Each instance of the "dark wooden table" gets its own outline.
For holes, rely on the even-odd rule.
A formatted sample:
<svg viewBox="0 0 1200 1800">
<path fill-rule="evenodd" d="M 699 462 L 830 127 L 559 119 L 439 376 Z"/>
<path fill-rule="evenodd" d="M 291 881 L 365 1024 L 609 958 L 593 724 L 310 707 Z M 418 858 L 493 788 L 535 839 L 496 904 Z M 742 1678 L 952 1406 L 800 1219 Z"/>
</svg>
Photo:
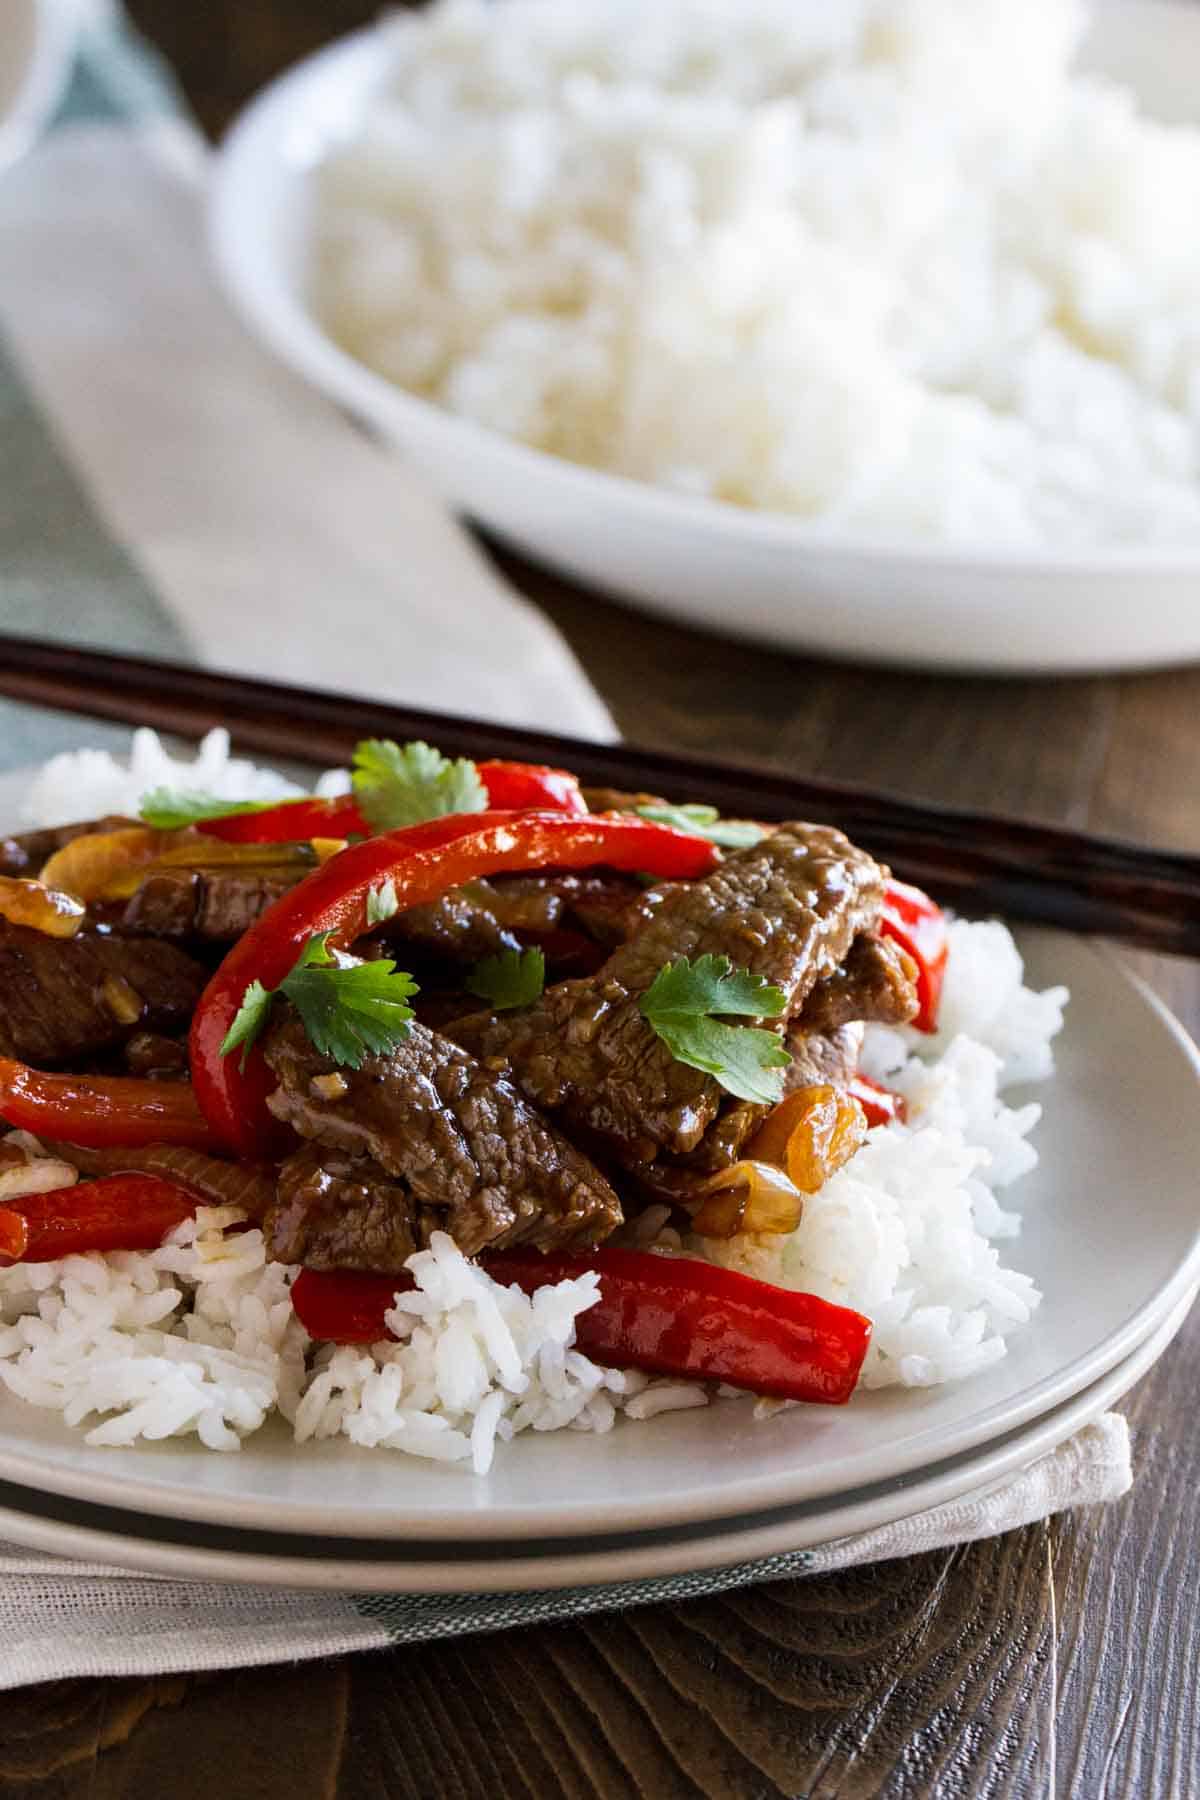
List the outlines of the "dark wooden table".
<svg viewBox="0 0 1200 1800">
<path fill-rule="evenodd" d="M 67 1682 L 0 1698 L 0 1796 L 54 1796 L 56 1800 L 317 1800 L 626 1796 L 767 1800 L 771 1796 L 979 1795 L 1182 1796 L 1200 1794 L 1200 1605 L 1195 1572 L 1200 1533 L 1200 1436 L 1196 1423 L 1200 1313 L 1125 1404 L 1136 1438 L 1137 1485 L 1123 1504 L 1068 1515 L 973 1546 L 703 1601 L 315 1665 L 208 1677 Z M 784 767 L 1196 849 L 1200 838 L 1200 671 L 1075 681 L 952 680 L 819 664 L 650 622 L 508 560 L 504 567 L 560 625 L 631 739 L 772 760 Z M 203 7 L 135 0 L 133 14 L 170 57 L 206 126 L 217 131 L 247 94 L 293 58 L 376 11 L 375 0 L 212 0 Z M 1190 1026 L 1200 1026 L 1200 974 L 1194 966 L 1141 963 Z"/>
</svg>

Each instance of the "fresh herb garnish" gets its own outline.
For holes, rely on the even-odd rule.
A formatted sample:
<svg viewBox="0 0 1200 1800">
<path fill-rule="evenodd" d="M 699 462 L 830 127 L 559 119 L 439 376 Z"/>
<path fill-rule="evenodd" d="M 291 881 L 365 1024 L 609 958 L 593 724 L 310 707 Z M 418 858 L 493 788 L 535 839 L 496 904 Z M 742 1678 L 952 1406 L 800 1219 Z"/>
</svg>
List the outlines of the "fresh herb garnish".
<svg viewBox="0 0 1200 1800">
<path fill-rule="evenodd" d="M 377 888 L 368 889 L 364 914 L 368 928 L 393 918 L 399 910 L 399 903 L 393 878 L 389 878 Z"/>
<path fill-rule="evenodd" d="M 471 969 L 465 984 L 468 992 L 488 1002 L 494 1010 L 501 1011 L 531 1004 L 542 994 L 545 984 L 545 958 L 542 949 L 536 946 L 520 950 L 510 949 L 482 959 Z"/>
<path fill-rule="evenodd" d="M 139 808 L 140 818 L 153 829 L 172 830 L 221 818 L 264 812 L 288 804 L 288 799 L 275 798 L 261 801 L 235 801 L 200 792 L 176 791 L 163 787 L 148 791 L 142 798 Z M 293 800 L 303 800 L 309 796 L 292 796 Z"/>
<path fill-rule="evenodd" d="M 723 848 L 735 849 L 751 847 L 762 839 L 765 833 L 762 827 L 750 821 L 722 820 L 716 807 L 699 804 L 646 804 L 635 807 L 637 814 L 649 821 L 667 825 L 706 839 Z"/>
<path fill-rule="evenodd" d="M 393 830 L 446 814 L 485 811 L 489 797 L 474 762 L 466 758 L 448 759 L 427 743 L 418 740 L 401 746 L 390 740 L 369 739 L 358 743 L 353 754 L 352 789 L 366 820 L 377 831 Z"/>
<path fill-rule="evenodd" d="M 242 1050 L 241 1067 L 244 1071 L 249 1052 L 265 1027 L 276 990 L 267 989 L 257 978 L 247 986 L 237 1013 L 220 1046 L 220 1053 L 224 1058 L 240 1046 Z"/>
<path fill-rule="evenodd" d="M 640 1002 L 641 1012 L 676 1060 L 712 1075 L 729 1092 L 746 1101 L 775 1104 L 783 1095 L 781 1070 L 789 1066 L 791 1059 L 779 1036 L 773 1031 L 723 1022 L 722 1015 L 745 1015 L 761 1018 L 779 1017 L 787 1007 L 784 992 L 744 969 L 734 969 L 728 957 L 707 954 L 692 962 L 686 956 L 663 966 Z"/>
<path fill-rule="evenodd" d="M 256 980 L 248 986 L 237 1014 L 220 1048 L 224 1056 L 241 1046 L 243 1069 L 247 1054 L 266 1025 L 275 997 L 280 994 L 292 1002 L 315 1049 L 339 1064 L 358 1070 L 366 1053 L 387 1053 L 407 1035 L 413 1012 L 407 1001 L 419 991 L 416 982 L 387 958 L 366 962 L 329 947 L 329 932 L 310 938 L 290 972 L 274 991 Z"/>
</svg>

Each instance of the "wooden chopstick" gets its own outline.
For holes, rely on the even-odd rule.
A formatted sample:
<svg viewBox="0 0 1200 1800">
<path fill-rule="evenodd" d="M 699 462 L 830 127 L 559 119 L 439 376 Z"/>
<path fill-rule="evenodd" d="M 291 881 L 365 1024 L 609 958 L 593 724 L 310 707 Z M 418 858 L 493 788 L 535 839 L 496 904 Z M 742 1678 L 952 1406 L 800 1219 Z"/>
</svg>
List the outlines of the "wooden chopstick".
<svg viewBox="0 0 1200 1800">
<path fill-rule="evenodd" d="M 204 669 L 0 634 L 0 695 L 80 715 L 157 728 L 189 739 L 224 724 L 240 748 L 320 765 L 347 761 L 356 741 L 365 736 L 429 739 L 447 753 L 549 762 L 575 770 L 588 785 L 647 791 L 681 801 L 710 802 L 728 816 L 770 819 L 809 817 L 836 824 L 907 878 L 960 908 L 1113 937 L 1158 952 L 1200 956 L 1200 858 L 996 815 L 918 804 L 887 793 L 625 745 L 604 745 L 322 690 L 282 685 Z"/>
</svg>

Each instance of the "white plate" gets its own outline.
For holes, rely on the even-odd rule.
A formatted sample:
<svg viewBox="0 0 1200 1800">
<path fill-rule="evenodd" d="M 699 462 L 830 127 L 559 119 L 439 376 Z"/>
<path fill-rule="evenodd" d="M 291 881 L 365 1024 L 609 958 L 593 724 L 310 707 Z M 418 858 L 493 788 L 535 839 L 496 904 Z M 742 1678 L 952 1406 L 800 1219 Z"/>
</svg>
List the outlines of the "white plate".
<svg viewBox="0 0 1200 1800">
<path fill-rule="evenodd" d="M 327 1534 L 332 1513 L 344 1537 L 499 1540 L 649 1529 L 804 1503 L 911 1474 L 998 1438 L 1071 1398 L 1131 1354 L 1200 1278 L 1200 1242 L 1195 1173 L 1200 1164 L 1200 1060 L 1187 1037 L 1157 1000 L 1110 957 L 1069 936 L 1036 932 L 1021 937 L 1034 984 L 1068 981 L 1073 993 L 1055 1081 L 1039 1091 L 1047 1110 L 1037 1136 L 1042 1165 L 1021 1187 L 1025 1233 L 1006 1253 L 1045 1290 L 1044 1305 L 1001 1363 L 969 1382 L 934 1389 L 859 1393 L 845 1409 L 800 1408 L 756 1424 L 748 1401 L 728 1401 L 597 1436 L 573 1433 L 528 1435 L 502 1451 L 489 1477 L 333 1442 L 296 1448 L 281 1425 L 248 1439 L 237 1456 L 205 1454 L 189 1439 L 128 1450 L 91 1450 L 53 1415 L 0 1400 L 0 1478 L 86 1501 L 212 1524 Z"/>
<path fill-rule="evenodd" d="M 366 31 L 304 62 L 256 98 L 219 153 L 212 195 L 212 243 L 228 291 L 252 327 L 282 359 L 405 450 L 449 500 L 516 546 L 633 602 L 720 630 L 838 656 L 921 666 L 1037 671 L 1146 667 L 1200 658 L 1200 550 L 1110 548 L 1099 551 L 925 548 L 822 537 L 801 521 L 686 498 L 575 465 L 517 444 L 411 396 L 363 366 L 329 339 L 308 310 L 306 291 L 312 170 L 333 145 L 351 133 L 387 69 L 386 39 Z M 1148 110 L 1175 120 L 1200 118 L 1200 7 L 1166 0 L 1111 0 L 1099 13 L 1085 61 L 1135 87 Z"/>
<path fill-rule="evenodd" d="M 1056 1447 L 1116 1402 L 1148 1371 L 1178 1331 L 1195 1299 L 1194 1289 L 1129 1357 L 1076 1397 L 979 1452 L 971 1452 L 922 1474 L 766 1518 L 722 1520 L 688 1531 L 642 1533 L 614 1541 L 582 1540 L 568 1547 L 523 1544 L 489 1545 L 482 1554 L 473 1544 L 408 1546 L 379 1542 L 354 1546 L 311 1537 L 299 1549 L 285 1537 L 145 1519 L 0 1487 L 0 1537 L 29 1549 L 176 1579 L 208 1579 L 349 1592 L 490 1593 L 583 1586 L 726 1568 L 791 1551 L 809 1549 L 902 1520 L 967 1495 L 983 1495 Z"/>
<path fill-rule="evenodd" d="M 76 35 L 75 0 L 0 0 L 0 170 L 28 149 L 55 108 L 65 86 Z"/>
</svg>

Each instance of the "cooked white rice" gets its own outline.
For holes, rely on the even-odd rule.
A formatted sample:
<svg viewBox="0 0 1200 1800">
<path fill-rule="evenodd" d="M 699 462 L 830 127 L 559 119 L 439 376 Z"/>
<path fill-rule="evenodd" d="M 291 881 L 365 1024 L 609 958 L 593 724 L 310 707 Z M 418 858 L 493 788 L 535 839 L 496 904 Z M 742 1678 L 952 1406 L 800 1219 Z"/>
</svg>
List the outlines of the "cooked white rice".
<svg viewBox="0 0 1200 1800">
<path fill-rule="evenodd" d="M 357 1444 L 489 1468 L 496 1444 L 527 1430 L 609 1430 L 621 1412 L 634 1420 L 711 1401 L 706 1387 L 601 1369 L 574 1349 L 574 1320 L 595 1298 L 594 1276 L 542 1288 L 533 1297 L 502 1287 L 462 1257 L 444 1233 L 408 1263 L 417 1283 L 388 1316 L 397 1341 L 362 1349 L 313 1345 L 292 1313 L 288 1293 L 293 1270 L 267 1261 L 262 1235 L 231 1208 L 204 1208 L 155 1252 L 77 1256 L 0 1271 L 0 1380 L 12 1394 L 86 1427 L 88 1443 L 113 1446 L 191 1433 L 209 1449 L 232 1450 L 276 1413 L 289 1422 L 298 1441 L 342 1435 Z M 1040 1298 L 1030 1278 L 1001 1263 L 1001 1247 L 1019 1231 L 1019 1216 L 998 1198 L 1038 1161 L 1028 1138 L 1042 1110 L 1033 1102 L 1009 1108 L 1004 1089 L 1052 1073 L 1051 1040 L 1060 1028 L 1067 990 L 1030 991 L 1012 935 L 1000 924 L 953 923 L 940 1035 L 867 1028 L 863 1067 L 907 1096 L 910 1123 L 875 1128 L 855 1158 L 807 1202 L 800 1226 L 791 1235 L 688 1241 L 688 1251 L 857 1308 L 875 1321 L 864 1384 L 931 1385 L 968 1376 L 1003 1357 L 1007 1338 L 1028 1321 Z M 46 814 L 61 816 L 61 794 L 71 794 L 73 814 L 137 807 L 136 783 L 193 785 L 230 796 L 270 792 L 268 773 L 232 763 L 214 733 L 197 763 L 165 766 L 161 747 L 146 734 L 133 780 L 98 752 L 56 759 L 35 789 Z M 664 1250 L 680 1245 L 651 1212 L 646 1224 Z M 7 1181 L 45 1185 L 38 1170 Z"/>
<path fill-rule="evenodd" d="M 136 816 L 143 795 L 156 788 L 166 788 L 177 793 L 200 793 L 227 800 L 267 800 L 294 797 L 307 791 L 277 772 L 230 755 L 230 734 L 223 728 L 214 728 L 202 740 L 195 755 L 173 756 L 155 731 L 140 727 L 131 734 L 129 756 L 120 760 L 103 750 L 91 749 L 61 753 L 46 763 L 32 780 L 21 809 L 21 822 L 29 827 L 66 825 L 83 818 L 111 815 Z M 332 770 L 316 782 L 317 793 L 341 793 L 349 783 L 346 770 Z"/>
<path fill-rule="evenodd" d="M 1070 73 L 1085 14 L 1075 0 L 446 0 L 388 26 L 394 69 L 354 140 L 328 162 L 320 189 L 315 302 L 332 335 L 381 374 L 464 417 L 564 457 L 690 494 L 799 515 L 831 533 L 992 545 L 1200 540 L 1200 131 L 1157 126 L 1111 83 Z"/>
</svg>

